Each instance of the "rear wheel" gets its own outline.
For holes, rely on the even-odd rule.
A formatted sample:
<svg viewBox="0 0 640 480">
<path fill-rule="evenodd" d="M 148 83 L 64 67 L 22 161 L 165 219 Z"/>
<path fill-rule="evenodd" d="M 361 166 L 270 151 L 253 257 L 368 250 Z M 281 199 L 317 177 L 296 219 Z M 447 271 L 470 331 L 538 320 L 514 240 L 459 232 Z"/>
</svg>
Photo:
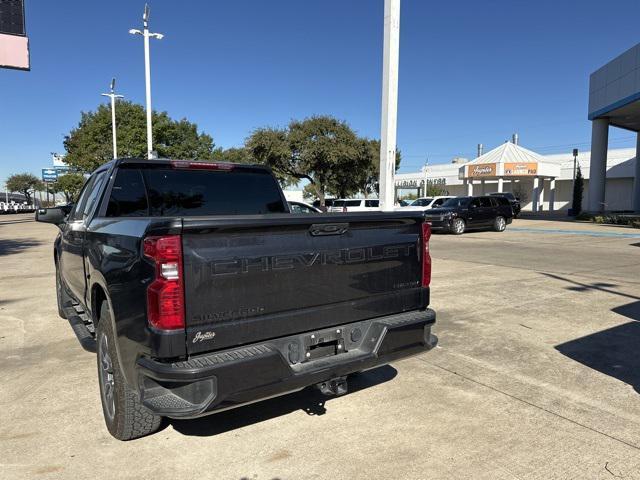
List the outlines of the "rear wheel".
<svg viewBox="0 0 640 480">
<path fill-rule="evenodd" d="M 138 396 L 134 390 L 126 384 L 124 377 L 120 369 L 115 348 L 109 308 L 106 301 L 101 304 L 100 319 L 97 329 L 97 362 L 101 401 L 106 425 L 111 435 L 120 440 L 130 440 L 150 434 L 158 430 L 161 422 L 161 417 L 154 414 L 140 403 Z"/>
<path fill-rule="evenodd" d="M 66 315 L 64 311 L 65 296 L 62 285 L 60 276 L 60 272 L 58 267 L 56 264 L 56 293 L 57 301 L 58 313 L 61 318 L 66 319 Z"/>
<path fill-rule="evenodd" d="M 506 221 L 504 217 L 500 216 L 499 216 L 495 218 L 494 223 L 494 230 L 498 232 L 503 232 L 506 228 Z"/>
<path fill-rule="evenodd" d="M 459 218 L 456 218 L 452 221 L 451 226 L 451 233 L 458 235 L 464 233 L 466 226 L 466 225 L 463 219 Z"/>
</svg>

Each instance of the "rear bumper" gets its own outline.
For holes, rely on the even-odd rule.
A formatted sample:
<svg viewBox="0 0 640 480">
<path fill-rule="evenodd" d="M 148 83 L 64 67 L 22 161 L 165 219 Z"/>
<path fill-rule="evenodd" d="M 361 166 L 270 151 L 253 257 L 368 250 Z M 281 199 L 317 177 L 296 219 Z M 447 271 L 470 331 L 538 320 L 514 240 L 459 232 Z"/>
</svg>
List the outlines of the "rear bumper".
<svg viewBox="0 0 640 480">
<path fill-rule="evenodd" d="M 158 415 L 176 418 L 193 418 L 301 389 L 308 386 L 378 366 L 429 350 L 437 344 L 437 338 L 431 334 L 431 327 L 435 322 L 435 311 L 427 309 L 364 321 L 277 339 L 236 349 L 193 357 L 187 361 L 168 363 L 142 357 L 137 362 L 139 393 L 143 404 Z M 338 353 L 327 356 L 320 356 L 333 348 Z"/>
</svg>

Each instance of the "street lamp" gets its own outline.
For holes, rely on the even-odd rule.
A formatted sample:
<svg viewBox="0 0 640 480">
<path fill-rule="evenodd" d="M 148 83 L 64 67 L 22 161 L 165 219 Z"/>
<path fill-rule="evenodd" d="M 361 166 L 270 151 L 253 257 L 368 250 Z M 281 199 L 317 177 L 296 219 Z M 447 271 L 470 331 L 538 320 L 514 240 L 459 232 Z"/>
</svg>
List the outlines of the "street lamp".
<svg viewBox="0 0 640 480">
<path fill-rule="evenodd" d="M 424 196 L 427 197 L 428 195 L 428 161 L 429 163 L 428 157 L 426 157 L 423 169 L 424 171 L 424 188 L 423 193 L 424 191 Z"/>
<path fill-rule="evenodd" d="M 110 85 L 110 93 L 103 93 L 100 95 L 110 98 L 111 102 L 112 129 L 113 145 L 113 157 L 114 159 L 118 158 L 117 151 L 116 126 L 115 98 L 124 98 L 123 95 L 119 95 L 115 94 L 115 78 L 113 78 Z"/>
<path fill-rule="evenodd" d="M 145 4 L 143 16 L 143 30 L 131 29 L 130 28 L 129 33 L 135 35 L 142 35 L 144 40 L 145 72 L 146 101 L 147 131 L 147 155 L 148 159 L 152 159 L 154 157 L 152 145 L 153 144 L 152 133 L 152 120 L 151 97 L 150 72 L 149 38 L 152 37 L 159 40 L 163 38 L 164 35 L 159 33 L 151 33 L 148 28 L 149 10 L 149 5 Z"/>
</svg>

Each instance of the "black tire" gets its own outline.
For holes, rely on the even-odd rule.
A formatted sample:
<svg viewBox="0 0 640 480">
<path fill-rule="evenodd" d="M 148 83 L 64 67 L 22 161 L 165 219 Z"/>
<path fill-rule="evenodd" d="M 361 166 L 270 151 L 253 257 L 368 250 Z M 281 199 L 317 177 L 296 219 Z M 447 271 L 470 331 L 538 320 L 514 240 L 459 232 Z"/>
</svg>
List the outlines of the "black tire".
<svg viewBox="0 0 640 480">
<path fill-rule="evenodd" d="M 464 220 L 460 218 L 456 218 L 452 220 L 451 227 L 451 233 L 455 235 L 460 235 L 464 232 L 466 228 L 466 224 Z"/>
<path fill-rule="evenodd" d="M 503 232 L 506 228 L 506 219 L 502 216 L 497 216 L 494 221 L 494 224 L 493 229 L 497 232 Z"/>
<path fill-rule="evenodd" d="M 66 296 L 64 292 L 62 287 L 59 269 L 56 263 L 56 294 L 57 302 L 58 314 L 62 319 L 66 319 L 66 315 L 63 308 L 65 301 Z"/>
<path fill-rule="evenodd" d="M 134 390 L 126 384 L 117 360 L 114 337 L 111 324 L 111 317 L 107 302 L 103 301 L 101 306 L 100 317 L 96 331 L 98 376 L 101 400 L 105 422 L 108 430 L 112 436 L 120 440 L 130 440 L 148 435 L 158 430 L 161 423 L 162 417 L 154 414 L 140 403 L 138 396 Z"/>
</svg>

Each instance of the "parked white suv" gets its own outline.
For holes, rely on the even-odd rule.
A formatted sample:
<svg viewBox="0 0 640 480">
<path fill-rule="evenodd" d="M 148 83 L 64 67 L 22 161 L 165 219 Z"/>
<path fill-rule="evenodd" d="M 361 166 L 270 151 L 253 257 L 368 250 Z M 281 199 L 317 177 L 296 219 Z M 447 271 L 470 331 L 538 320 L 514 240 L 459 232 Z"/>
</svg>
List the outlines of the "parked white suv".
<svg viewBox="0 0 640 480">
<path fill-rule="evenodd" d="M 328 211 L 331 212 L 347 212 L 370 211 L 379 210 L 379 199 L 335 199 Z"/>
<path fill-rule="evenodd" d="M 422 197 L 415 200 L 410 204 L 406 207 L 402 207 L 405 209 L 418 210 L 424 210 L 441 207 L 446 200 L 456 197 L 450 196 L 435 196 L 433 197 Z"/>
</svg>

